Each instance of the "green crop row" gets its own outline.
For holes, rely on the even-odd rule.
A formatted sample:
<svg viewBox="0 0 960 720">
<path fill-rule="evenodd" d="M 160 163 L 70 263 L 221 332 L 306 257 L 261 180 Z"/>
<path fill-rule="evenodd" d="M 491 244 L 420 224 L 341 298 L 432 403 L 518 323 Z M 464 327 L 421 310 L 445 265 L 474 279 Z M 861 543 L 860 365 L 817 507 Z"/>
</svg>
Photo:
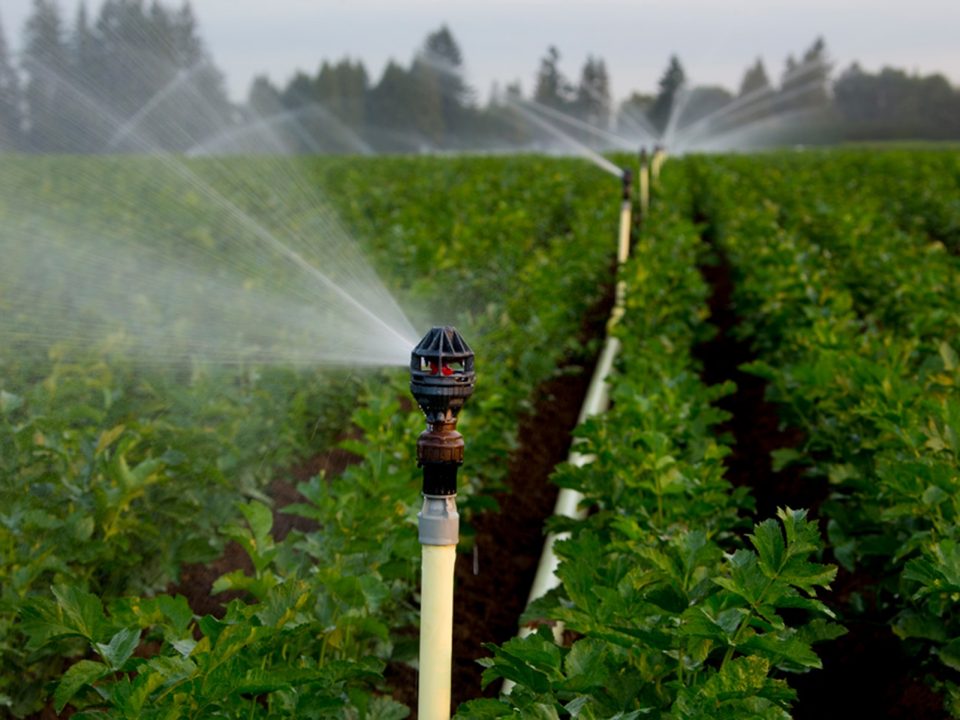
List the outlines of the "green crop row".
<svg viewBox="0 0 960 720">
<path fill-rule="evenodd" d="M 742 318 L 741 331 L 755 343 L 759 360 L 748 369 L 770 381 L 768 395 L 781 406 L 783 417 L 806 434 L 802 446 L 776 459 L 804 465 L 809 476 L 829 479 L 830 493 L 820 512 L 826 516 L 833 555 L 841 564 L 875 579 L 875 607 L 918 660 L 918 665 L 945 679 L 951 713 L 960 716 L 960 694 L 949 678 L 960 666 L 960 546 L 958 537 L 960 433 L 960 364 L 956 351 L 960 321 L 960 262 L 944 248 L 951 238 L 924 226 L 923 210 L 907 194 L 908 188 L 939 167 L 940 206 L 956 203 L 956 155 L 922 159 L 919 170 L 908 155 L 880 161 L 858 155 L 839 156 L 836 163 L 821 156 L 806 158 L 695 160 L 690 172 L 702 209 L 737 273 L 736 307 Z M 866 601 L 856 593 L 845 611 L 856 615 Z M 868 181 L 869 174 L 882 165 L 886 174 Z"/>
<path fill-rule="evenodd" d="M 697 268 L 706 249 L 688 215 L 689 201 L 682 174 L 669 167 L 664 177 L 669 205 L 658 205 L 621 276 L 627 285 L 627 311 L 615 331 L 622 344 L 616 372 L 611 380 L 612 408 L 579 428 L 580 450 L 592 459 L 585 467 L 561 466 L 554 478 L 559 485 L 581 491 L 590 514 L 585 521 L 555 520 L 551 528 L 571 532 L 570 539 L 558 542 L 560 587 L 532 605 L 524 620 L 542 625 L 537 633 L 491 648 L 483 678 L 487 684 L 507 679 L 516 684 L 509 696 L 468 702 L 457 717 L 594 718 L 787 718 L 795 696 L 784 677 L 821 666 L 812 645 L 843 633 L 816 593 L 830 584 L 837 568 L 815 562 L 822 543 L 817 529 L 802 510 L 780 509 L 777 518 L 751 525 L 752 500 L 744 488 L 734 489 L 724 477 L 724 459 L 730 448 L 715 436 L 715 426 L 726 417 L 713 403 L 732 389 L 731 383 L 707 388 L 700 378 L 692 347 L 711 336 L 706 299 L 709 291 Z M 548 625 L 561 622 L 574 639 L 559 645 Z"/>
<path fill-rule="evenodd" d="M 21 717 L 49 702 L 58 710 L 70 703 L 81 715 L 123 717 L 402 717 L 407 711 L 387 697 L 381 674 L 385 662 L 412 659 L 407 633 L 415 623 L 419 552 L 414 525 L 420 490 L 413 450 L 422 422 L 406 403 L 405 373 L 381 373 L 369 380 L 345 371 L 297 371 L 245 363 L 238 372 L 199 367 L 144 367 L 104 348 L 78 352 L 67 340 L 39 354 L 26 345 L 0 349 L 0 587 L 0 706 Z M 215 166 L 193 165 L 222 195 L 278 233 L 292 223 L 309 227 L 312 211 L 296 183 L 318 183 L 388 285 L 410 305 L 433 309 L 443 321 L 456 323 L 477 352 L 481 383 L 461 423 L 470 455 L 464 478 L 467 513 L 490 505 L 482 494 L 498 487 L 521 413 L 530 407 L 534 387 L 555 373 L 560 360 L 586 352 L 576 341 L 584 315 L 603 295 L 613 252 L 616 187 L 607 187 L 575 162 L 528 159 L 410 159 L 301 162 L 293 169 L 277 161 L 237 160 Z M 164 169 L 147 159 L 27 159 L 15 170 L 24 205 L 43 206 L 82 227 L 153 235 L 164 253 L 190 252 L 197 242 L 205 247 L 199 266 L 215 273 L 218 251 L 226 264 L 238 259 L 199 199 L 173 182 L 165 195 L 145 194 L 146 174 Z M 314 520 L 319 529 L 274 540 L 266 486 L 296 464 L 326 450 L 349 427 L 351 439 L 340 444 L 363 459 L 335 480 L 317 476 L 298 486 L 307 501 L 287 510 Z M 188 561 L 212 559 L 232 539 L 246 551 L 252 571 L 228 573 L 213 588 L 241 592 L 222 617 L 196 616 L 184 599 L 159 593 Z M 0 300 L 25 326 L 43 295 L 6 293 Z M 18 198 L 8 192 L 3 202 L 4 220 L 17 216 Z M 103 283 L 123 282 L 106 262 Z M 270 199 L 245 207 L 254 192 Z M 254 214 L 274 205 L 280 217 Z"/>
</svg>

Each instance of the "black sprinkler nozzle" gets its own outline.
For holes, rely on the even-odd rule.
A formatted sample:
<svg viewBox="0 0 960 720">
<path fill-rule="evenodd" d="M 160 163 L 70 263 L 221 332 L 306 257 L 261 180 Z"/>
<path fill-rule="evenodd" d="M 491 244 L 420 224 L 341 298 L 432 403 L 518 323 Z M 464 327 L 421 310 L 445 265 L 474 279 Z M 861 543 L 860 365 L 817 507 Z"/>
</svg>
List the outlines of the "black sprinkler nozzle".
<svg viewBox="0 0 960 720">
<path fill-rule="evenodd" d="M 465 401 L 472 394 L 475 382 L 474 353 L 456 329 L 450 326 L 431 328 L 411 352 L 411 391 L 430 424 L 456 418 Z"/>
<path fill-rule="evenodd" d="M 424 471 L 423 494 L 433 496 L 448 496 L 456 494 L 457 468 L 463 463 L 464 445 L 462 436 L 456 431 L 457 417 L 465 402 L 472 394 L 475 382 L 474 353 L 454 327 L 433 327 L 411 352 L 411 391 L 426 418 L 427 428 L 420 436 L 417 443 L 417 461 Z"/>
<path fill-rule="evenodd" d="M 625 201 L 630 201 L 632 194 L 632 187 L 633 175 L 631 170 L 623 167 L 621 176 L 622 186 L 622 199 Z"/>
</svg>

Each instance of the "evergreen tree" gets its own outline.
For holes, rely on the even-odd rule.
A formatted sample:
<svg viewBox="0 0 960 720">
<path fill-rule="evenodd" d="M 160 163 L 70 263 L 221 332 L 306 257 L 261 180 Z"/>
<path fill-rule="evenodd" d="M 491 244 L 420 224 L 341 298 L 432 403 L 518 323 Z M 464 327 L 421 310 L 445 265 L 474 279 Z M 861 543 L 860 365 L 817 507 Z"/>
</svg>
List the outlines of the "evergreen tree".
<svg viewBox="0 0 960 720">
<path fill-rule="evenodd" d="M 901 70 L 886 67 L 876 74 L 867 73 L 855 63 L 840 75 L 834 86 L 834 106 L 843 125 L 842 130 L 845 138 L 862 140 L 916 138 L 931 139 L 955 139 L 960 136 L 960 90 L 953 88 L 943 75 L 912 76 Z"/>
<path fill-rule="evenodd" d="M 652 128 L 648 119 L 649 112 L 655 96 L 633 92 L 628 98 L 621 102 L 617 113 L 616 122 L 617 131 L 624 135 L 631 136 L 639 133 L 643 136 L 648 134 Z"/>
<path fill-rule="evenodd" d="M 610 95 L 609 78 L 604 60 L 588 56 L 581 73 L 580 82 L 577 89 L 576 108 L 578 115 L 586 121 L 597 126 L 606 128 L 610 124 L 612 100 Z"/>
<path fill-rule="evenodd" d="M 221 131 L 231 125 L 234 109 L 227 96 L 224 76 L 211 60 L 206 50 L 189 0 L 185 0 L 180 9 L 166 22 L 170 24 L 175 66 L 179 72 L 190 72 L 189 96 L 191 100 L 190 106 L 180 102 L 176 107 L 179 123 L 185 136 L 191 139 L 191 143 Z"/>
<path fill-rule="evenodd" d="M 663 132 L 666 128 L 678 98 L 678 94 L 685 82 L 686 76 L 678 57 L 674 54 L 670 59 L 667 67 L 660 79 L 658 93 L 653 102 L 648 113 L 648 117 L 650 121 L 658 131 Z"/>
<path fill-rule="evenodd" d="M 314 97 L 324 108 L 357 133 L 361 132 L 366 118 L 366 96 L 369 91 L 366 69 L 361 62 L 353 63 L 347 57 L 335 64 L 324 61 L 315 81 Z"/>
<path fill-rule="evenodd" d="M 772 88 L 761 58 L 758 58 L 754 64 L 746 70 L 742 79 L 738 95 L 742 97 L 749 94 Z"/>
<path fill-rule="evenodd" d="M 411 116 L 413 126 L 419 135 L 435 147 L 444 147 L 447 128 L 444 116 L 444 104 L 442 75 L 433 64 L 418 55 L 409 70 L 410 94 L 407 104 L 402 108 L 402 112 Z"/>
<path fill-rule="evenodd" d="M 463 57 L 459 46 L 448 27 L 445 25 L 427 37 L 417 59 L 422 66 L 421 71 L 426 75 L 432 73 L 433 77 L 425 80 L 424 89 L 429 92 L 429 88 L 434 88 L 439 92 L 440 122 L 435 124 L 442 124 L 443 135 L 448 136 L 467 130 L 469 108 L 473 103 L 473 93 L 465 81 L 463 75 Z M 436 102 L 431 98 L 427 99 L 431 102 Z"/>
<path fill-rule="evenodd" d="M 92 67 L 93 91 L 110 126 L 101 148 L 112 150 L 162 149 L 184 151 L 223 128 L 230 122 L 231 109 L 220 73 L 207 58 L 190 4 L 185 2 L 178 10 L 169 9 L 156 0 L 147 8 L 141 0 L 105 0 L 95 23 Z"/>
<path fill-rule="evenodd" d="M 97 58 L 97 39 L 89 23 L 86 2 L 80 2 L 72 33 L 68 39 L 68 75 L 71 89 L 66 98 L 65 122 L 69 124 L 70 152 L 90 153 L 102 151 L 111 134 L 112 121 L 99 110 L 102 101 L 96 76 Z"/>
<path fill-rule="evenodd" d="M 546 56 L 542 60 L 536 79 L 533 99 L 537 102 L 561 111 L 567 111 L 572 101 L 572 92 L 571 85 L 563 75 L 559 68 L 560 53 L 555 46 L 549 46 Z"/>
<path fill-rule="evenodd" d="M 34 0 L 32 12 L 26 23 L 23 65 L 27 78 L 24 94 L 27 116 L 28 147 L 35 152 L 61 152 L 71 150 L 64 126 L 64 118 L 68 116 L 66 104 L 69 75 L 68 56 L 59 8 L 54 0 Z"/>
<path fill-rule="evenodd" d="M 342 93 L 340 85 L 340 74 L 338 67 L 324 60 L 315 81 L 314 94 L 317 101 L 326 109 L 340 117 L 342 110 Z"/>
<path fill-rule="evenodd" d="M 96 44 L 96 39 L 91 29 L 88 17 L 87 7 L 85 1 L 79 4 L 73 33 L 70 39 L 70 48 L 71 62 L 75 69 L 74 76 L 80 78 L 88 78 L 95 60 Z"/>
<path fill-rule="evenodd" d="M 781 112 L 788 110 L 823 108 L 829 103 L 829 87 L 831 66 L 827 57 L 826 46 L 823 38 L 817 38 L 811 46 L 804 53 L 799 64 L 792 56 L 788 56 L 778 96 L 776 100 L 776 111 Z"/>
<path fill-rule="evenodd" d="M 776 106 L 774 92 L 762 60 L 758 57 L 756 62 L 745 70 L 739 89 L 738 96 L 742 101 L 734 111 L 726 116 L 726 121 L 744 125 L 758 121 L 768 116 Z"/>
<path fill-rule="evenodd" d="M 16 71 L 9 58 L 2 22 L 0 22 L 0 152 L 11 152 L 22 148 L 21 92 L 19 78 Z"/>
<path fill-rule="evenodd" d="M 295 110 L 304 108 L 314 101 L 314 84 L 309 75 L 299 70 L 291 80 L 283 91 L 281 96 L 283 105 L 287 110 Z"/>
<path fill-rule="evenodd" d="M 96 24 L 96 51 L 95 78 L 98 100 L 115 125 L 132 116 L 149 101 L 152 96 L 172 78 L 175 72 L 169 59 L 157 55 L 156 49 L 158 44 L 149 33 L 149 21 L 143 10 L 142 4 L 131 0 L 106 0 L 102 5 Z"/>
<path fill-rule="evenodd" d="M 179 11 L 176 12 L 171 22 L 172 40 L 178 66 L 183 67 L 194 67 L 205 60 L 205 51 L 197 30 L 197 23 L 189 0 L 185 0 Z"/>
<path fill-rule="evenodd" d="M 413 119 L 409 109 L 414 99 L 413 84 L 410 74 L 392 59 L 387 65 L 379 81 L 369 94 L 370 115 L 371 121 L 368 126 L 375 136 L 377 145 L 385 150 L 401 152 L 417 149 L 419 142 L 415 135 L 411 136 L 414 130 Z"/>
<path fill-rule="evenodd" d="M 257 118 L 267 118 L 282 111 L 283 105 L 280 93 L 266 76 L 257 76 L 253 81 L 248 96 L 247 106 Z"/>
<path fill-rule="evenodd" d="M 362 62 L 352 63 L 348 60 L 343 60 L 337 68 L 338 84 L 341 94 L 341 119 L 357 132 L 361 133 L 367 121 L 367 98 L 369 91 L 369 77 L 366 69 Z"/>
</svg>

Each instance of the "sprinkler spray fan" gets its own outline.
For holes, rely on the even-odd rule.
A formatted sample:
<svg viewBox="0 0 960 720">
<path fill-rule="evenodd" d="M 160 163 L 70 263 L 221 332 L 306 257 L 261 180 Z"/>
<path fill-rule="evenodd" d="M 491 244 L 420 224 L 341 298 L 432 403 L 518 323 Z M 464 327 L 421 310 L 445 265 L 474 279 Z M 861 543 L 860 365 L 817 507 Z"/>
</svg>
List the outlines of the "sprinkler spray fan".
<svg viewBox="0 0 960 720">
<path fill-rule="evenodd" d="M 427 428 L 417 440 L 417 461 L 424 471 L 423 494 L 429 496 L 455 496 L 457 468 L 463 463 L 464 449 L 463 438 L 456 429 L 458 414 L 473 391 L 475 382 L 474 353 L 456 329 L 449 326 L 432 328 L 421 340 L 411 353 L 411 391 L 426 418 Z"/>
</svg>

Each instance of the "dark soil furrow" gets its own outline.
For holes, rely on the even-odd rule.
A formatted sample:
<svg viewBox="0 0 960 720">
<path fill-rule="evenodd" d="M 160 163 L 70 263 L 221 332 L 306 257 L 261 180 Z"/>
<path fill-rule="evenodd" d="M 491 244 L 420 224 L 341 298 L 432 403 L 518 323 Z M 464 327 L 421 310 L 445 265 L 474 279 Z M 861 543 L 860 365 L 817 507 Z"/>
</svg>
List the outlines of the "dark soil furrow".
<svg viewBox="0 0 960 720">
<path fill-rule="evenodd" d="M 830 493 L 826 479 L 805 475 L 800 467 L 790 466 L 774 473 L 771 462 L 771 451 L 800 447 L 805 439 L 802 431 L 782 425 L 775 406 L 765 399 L 767 381 L 739 369 L 742 365 L 755 359 L 749 340 L 735 337 L 738 318 L 734 301 L 735 272 L 715 239 L 707 217 L 700 215 L 694 219 L 704 227 L 703 238 L 709 249 L 708 260 L 699 268 L 711 291 L 709 305 L 716 336 L 694 349 L 702 365 L 702 377 L 708 385 L 734 380 L 738 390 L 717 403 L 732 416 L 716 429 L 732 437 L 732 453 L 727 459 L 727 478 L 735 485 L 749 487 L 756 501 L 758 520 L 773 516 L 778 507 L 807 508 L 814 519 Z M 875 580 L 862 572 L 850 573 L 841 569 L 831 592 L 822 597 L 849 632 L 844 636 L 816 647 L 824 668 L 786 678 L 799 695 L 793 713 L 794 720 L 821 720 L 859 718 L 892 718 L 932 720 L 946 717 L 941 699 L 916 672 L 916 660 L 907 656 L 902 642 L 891 632 L 889 615 L 875 605 L 871 589 Z M 850 613 L 850 603 L 853 597 L 861 597 L 867 608 L 865 613 Z M 821 528 L 826 530 L 826 518 L 820 518 Z"/>
<path fill-rule="evenodd" d="M 499 690 L 496 682 L 482 692 L 480 678 L 483 669 L 475 660 L 489 655 L 483 643 L 503 643 L 516 635 L 542 549 L 544 521 L 552 514 L 559 489 L 548 480 L 554 468 L 567 459 L 576 422 L 599 355 L 604 329 L 614 299 L 612 283 L 601 299 L 586 315 L 580 333 L 580 346 L 590 350 L 583 357 L 571 358 L 561 364 L 559 373 L 542 384 L 536 391 L 533 411 L 520 420 L 518 435 L 519 446 L 509 459 L 506 489 L 495 497 L 501 508 L 501 512 L 488 512 L 474 518 L 472 525 L 475 532 L 476 560 L 466 555 L 457 562 L 454 628 L 453 700 L 455 704 L 482 696 L 495 697 Z"/>
</svg>

